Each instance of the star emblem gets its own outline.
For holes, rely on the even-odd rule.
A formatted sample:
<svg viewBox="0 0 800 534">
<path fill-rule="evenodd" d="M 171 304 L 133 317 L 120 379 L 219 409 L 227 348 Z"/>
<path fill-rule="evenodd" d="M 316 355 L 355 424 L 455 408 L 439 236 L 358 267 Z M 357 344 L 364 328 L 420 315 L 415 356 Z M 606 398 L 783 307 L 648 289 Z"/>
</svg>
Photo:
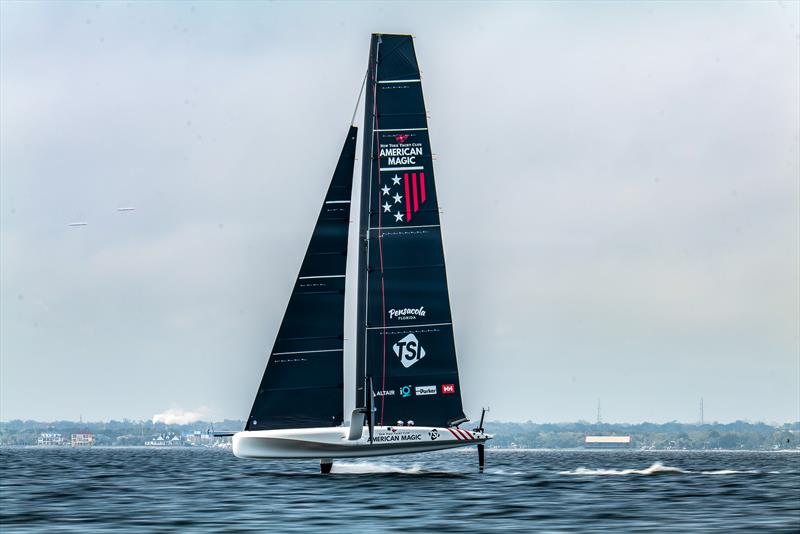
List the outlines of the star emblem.
<svg viewBox="0 0 800 534">
<path fill-rule="evenodd" d="M 382 189 L 383 193 L 383 195 L 389 195 L 390 190 L 388 186 L 384 186 Z"/>
<path fill-rule="evenodd" d="M 396 173 L 395 175 L 392 179 L 393 181 L 393 185 L 399 185 L 401 179 Z"/>
<path fill-rule="evenodd" d="M 391 206 L 387 201 L 382 207 L 384 208 L 384 212 L 390 212 L 391 208 Z"/>
<path fill-rule="evenodd" d="M 393 198 L 395 203 L 400 203 L 402 199 L 402 196 L 398 194 L 395 194 Z"/>
<path fill-rule="evenodd" d="M 398 211 L 394 216 L 395 216 L 395 221 L 398 222 L 402 222 L 403 220 L 403 215 L 402 213 Z"/>
</svg>

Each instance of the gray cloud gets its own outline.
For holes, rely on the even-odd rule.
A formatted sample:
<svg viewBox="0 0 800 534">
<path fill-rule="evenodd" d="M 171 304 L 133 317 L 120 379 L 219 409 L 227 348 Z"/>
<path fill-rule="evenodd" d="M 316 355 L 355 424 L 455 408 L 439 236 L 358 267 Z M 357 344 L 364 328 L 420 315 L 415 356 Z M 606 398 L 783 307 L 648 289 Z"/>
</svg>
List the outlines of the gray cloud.
<svg viewBox="0 0 800 534">
<path fill-rule="evenodd" d="M 170 406 L 205 406 L 219 416 L 245 417 L 356 100 L 371 31 L 415 33 L 423 74 L 441 199 L 447 259 L 466 407 L 473 416 L 481 405 L 492 404 L 494 418 L 546 421 L 591 418 L 599 396 L 608 420 L 692 420 L 704 395 L 707 418 L 800 419 L 800 134 L 798 5 L 793 3 L 621 4 L 326 4 L 86 4 L 5 2 L 0 19 L 0 418 L 148 417 Z M 136 212 L 116 212 L 120 205 L 136 205 Z M 74 220 L 86 220 L 87 227 L 67 227 Z"/>
</svg>

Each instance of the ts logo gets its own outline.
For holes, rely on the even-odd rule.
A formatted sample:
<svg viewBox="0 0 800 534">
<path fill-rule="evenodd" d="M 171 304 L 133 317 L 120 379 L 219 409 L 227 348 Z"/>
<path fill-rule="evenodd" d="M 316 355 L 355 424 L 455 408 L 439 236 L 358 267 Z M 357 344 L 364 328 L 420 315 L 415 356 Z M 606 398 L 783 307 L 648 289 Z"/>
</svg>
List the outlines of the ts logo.
<svg viewBox="0 0 800 534">
<path fill-rule="evenodd" d="M 406 369 L 425 356 L 425 350 L 419 344 L 418 340 L 414 334 L 409 334 L 396 342 L 393 346 L 394 353 L 399 357 L 402 364 Z"/>
<path fill-rule="evenodd" d="M 429 435 L 432 441 L 435 441 L 439 436 L 437 429 L 433 428 L 429 433 Z"/>
</svg>

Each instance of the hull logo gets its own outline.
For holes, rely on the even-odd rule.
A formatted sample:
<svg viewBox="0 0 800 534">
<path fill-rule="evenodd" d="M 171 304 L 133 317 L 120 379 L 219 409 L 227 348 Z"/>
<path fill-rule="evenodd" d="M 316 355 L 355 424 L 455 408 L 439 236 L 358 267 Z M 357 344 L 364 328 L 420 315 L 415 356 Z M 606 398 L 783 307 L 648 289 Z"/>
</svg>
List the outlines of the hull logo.
<svg viewBox="0 0 800 534">
<path fill-rule="evenodd" d="M 433 428 L 429 433 L 430 439 L 433 441 L 435 441 L 439 436 L 437 429 Z"/>
<path fill-rule="evenodd" d="M 405 385 L 400 388 L 400 393 L 403 398 L 410 397 L 411 395 L 411 386 L 409 385 Z"/>
<path fill-rule="evenodd" d="M 454 384 L 442 384 L 442 394 L 454 394 L 455 392 L 455 388 Z"/>
<path fill-rule="evenodd" d="M 419 386 L 415 388 L 415 393 L 417 396 L 430 395 L 437 395 L 437 385 L 431 385 L 429 386 Z"/>
<path fill-rule="evenodd" d="M 405 368 L 408 368 L 416 363 L 426 355 L 425 349 L 421 347 L 418 340 L 414 334 L 408 334 L 393 345 L 393 350 L 395 354 L 400 360 L 402 364 Z"/>
</svg>

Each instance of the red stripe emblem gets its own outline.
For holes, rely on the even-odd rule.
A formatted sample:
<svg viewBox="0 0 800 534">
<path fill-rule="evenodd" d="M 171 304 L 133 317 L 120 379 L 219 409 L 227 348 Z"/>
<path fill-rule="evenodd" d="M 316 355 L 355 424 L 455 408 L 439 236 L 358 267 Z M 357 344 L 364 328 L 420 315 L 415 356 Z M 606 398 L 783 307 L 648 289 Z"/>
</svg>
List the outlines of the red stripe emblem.
<svg viewBox="0 0 800 534">
<path fill-rule="evenodd" d="M 452 428 L 448 428 L 448 429 L 453 436 L 456 437 L 457 440 L 462 440 L 462 439 Z"/>
<path fill-rule="evenodd" d="M 418 203 L 417 179 L 417 173 L 412 173 L 413 196 L 413 210 L 415 213 L 419 210 Z"/>
</svg>

